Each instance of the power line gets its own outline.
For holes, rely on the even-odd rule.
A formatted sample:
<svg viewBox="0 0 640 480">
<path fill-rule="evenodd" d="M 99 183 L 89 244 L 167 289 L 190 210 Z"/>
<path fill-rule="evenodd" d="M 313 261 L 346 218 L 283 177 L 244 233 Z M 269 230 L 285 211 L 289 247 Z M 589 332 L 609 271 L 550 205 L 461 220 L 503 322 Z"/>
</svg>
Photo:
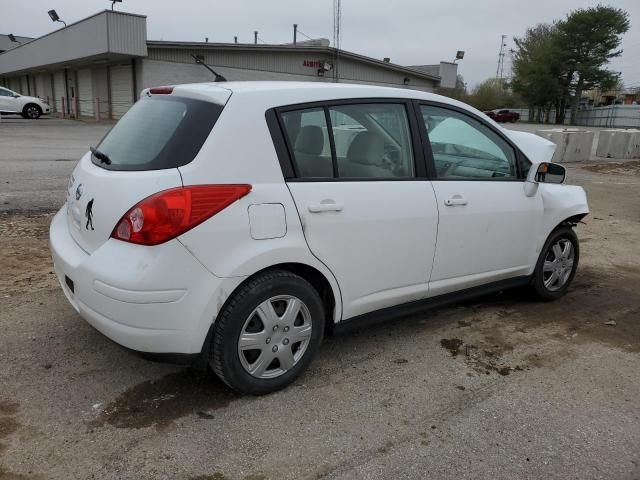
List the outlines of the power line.
<svg viewBox="0 0 640 480">
<path fill-rule="evenodd" d="M 313 40 L 313 38 L 303 32 L 298 28 L 297 30 L 297 34 L 298 33 L 302 35 L 308 39 L 311 40 Z"/>
</svg>

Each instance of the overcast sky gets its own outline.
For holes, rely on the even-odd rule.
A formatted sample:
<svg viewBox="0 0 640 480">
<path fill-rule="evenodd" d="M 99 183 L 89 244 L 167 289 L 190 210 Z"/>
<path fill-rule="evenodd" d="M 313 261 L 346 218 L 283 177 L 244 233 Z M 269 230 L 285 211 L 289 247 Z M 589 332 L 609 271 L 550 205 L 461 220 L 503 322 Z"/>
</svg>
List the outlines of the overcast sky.
<svg viewBox="0 0 640 480">
<path fill-rule="evenodd" d="M 501 33 L 506 35 L 509 48 L 513 46 L 512 36 L 521 36 L 527 27 L 564 17 L 570 10 L 602 3 L 625 9 L 630 15 L 632 26 L 623 39 L 624 54 L 612 63 L 612 69 L 622 72 L 625 85 L 640 86 L 640 0 L 439 0 L 342 0 L 342 48 L 377 58 L 390 57 L 392 62 L 404 65 L 437 63 L 442 60 L 452 61 L 457 49 L 467 52 L 458 69 L 470 87 L 495 74 Z M 148 19 L 148 35 L 149 39 L 203 41 L 206 36 L 213 42 L 232 42 L 235 34 L 241 42 L 253 42 L 253 30 L 258 30 L 260 38 L 268 43 L 283 43 L 292 40 L 292 23 L 298 23 L 300 30 L 309 36 L 331 38 L 333 26 L 332 0 L 125 0 L 115 9 L 147 15 Z M 47 11 L 52 8 L 69 24 L 110 6 L 110 0 L 1 0 L 0 33 L 30 36 L 41 36 L 59 27 L 48 18 Z"/>
</svg>

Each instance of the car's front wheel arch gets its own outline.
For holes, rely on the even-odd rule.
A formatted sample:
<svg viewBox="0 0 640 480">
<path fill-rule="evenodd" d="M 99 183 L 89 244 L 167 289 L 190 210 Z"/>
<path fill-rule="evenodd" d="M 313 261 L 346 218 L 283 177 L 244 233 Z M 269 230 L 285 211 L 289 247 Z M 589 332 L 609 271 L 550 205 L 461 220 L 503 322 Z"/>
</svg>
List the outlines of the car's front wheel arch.
<svg viewBox="0 0 640 480">
<path fill-rule="evenodd" d="M 35 119 L 39 118 L 42 114 L 42 108 L 35 103 L 28 103 L 23 107 L 22 114 L 25 118 Z"/>
<path fill-rule="evenodd" d="M 532 292 L 540 299 L 546 301 L 556 300 L 565 294 L 577 271 L 580 253 L 579 241 L 574 229 L 575 224 L 565 221 L 557 226 L 546 239 L 539 256 L 530 282 Z"/>
</svg>

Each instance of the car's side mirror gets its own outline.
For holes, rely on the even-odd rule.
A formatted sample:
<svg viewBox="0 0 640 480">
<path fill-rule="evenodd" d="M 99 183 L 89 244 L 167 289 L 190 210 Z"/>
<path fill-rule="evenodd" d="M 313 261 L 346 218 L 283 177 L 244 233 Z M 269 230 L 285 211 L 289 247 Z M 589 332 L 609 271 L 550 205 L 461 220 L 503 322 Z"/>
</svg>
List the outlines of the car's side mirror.
<svg viewBox="0 0 640 480">
<path fill-rule="evenodd" d="M 21 96 L 17 94 L 15 94 L 11 96 L 14 98 L 18 98 Z"/>
<path fill-rule="evenodd" d="M 545 183 L 560 184 L 564 182 L 566 175 L 566 169 L 561 165 L 555 163 L 543 162 L 536 166 L 536 168 L 530 168 L 525 182 L 524 183 L 524 189 L 525 195 L 531 197 L 535 195 L 537 191 L 539 183 Z"/>
<path fill-rule="evenodd" d="M 535 173 L 534 181 L 538 183 L 542 183 L 559 184 L 563 183 L 566 177 L 566 168 L 563 166 L 556 163 L 543 162 L 539 164 Z"/>
</svg>

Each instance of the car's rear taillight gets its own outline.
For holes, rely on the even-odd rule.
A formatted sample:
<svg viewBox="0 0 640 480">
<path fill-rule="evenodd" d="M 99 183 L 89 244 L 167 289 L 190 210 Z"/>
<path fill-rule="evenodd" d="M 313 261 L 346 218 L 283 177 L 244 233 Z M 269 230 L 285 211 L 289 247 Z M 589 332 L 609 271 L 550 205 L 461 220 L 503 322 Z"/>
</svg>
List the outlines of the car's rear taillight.
<svg viewBox="0 0 640 480">
<path fill-rule="evenodd" d="M 146 198 L 131 208 L 121 219 L 112 232 L 111 237 L 123 241 L 144 245 L 155 245 L 165 242 L 182 234 L 208 219 L 250 192 L 252 185 L 240 184 L 225 185 L 201 185 L 175 188 L 163 191 Z"/>
</svg>

